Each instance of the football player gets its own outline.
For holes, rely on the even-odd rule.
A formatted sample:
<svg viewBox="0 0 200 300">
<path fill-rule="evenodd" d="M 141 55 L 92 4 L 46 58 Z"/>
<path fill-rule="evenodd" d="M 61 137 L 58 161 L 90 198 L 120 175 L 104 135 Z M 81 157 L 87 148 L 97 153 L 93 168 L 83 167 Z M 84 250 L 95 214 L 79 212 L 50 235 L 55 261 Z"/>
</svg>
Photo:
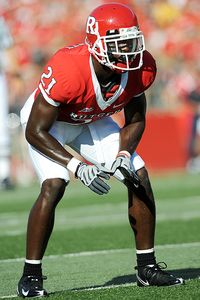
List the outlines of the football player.
<svg viewBox="0 0 200 300">
<path fill-rule="evenodd" d="M 55 210 L 58 203 L 61 199 L 70 180 L 70 173 L 92 191 L 100 195 L 108 194 L 110 188 L 107 180 L 112 176 L 116 177 L 120 184 L 126 184 L 128 191 L 129 219 L 135 238 L 137 265 L 137 280 L 138 286 L 170 286 L 183 284 L 183 279 L 174 277 L 164 270 L 156 261 L 154 250 L 155 216 L 155 206 L 153 193 L 145 164 L 141 157 L 135 152 L 145 128 L 146 101 L 145 92 L 152 84 L 156 75 L 156 66 L 154 58 L 145 48 L 144 37 L 139 27 L 136 15 L 127 6 L 115 3 L 100 5 L 87 18 L 85 43 L 77 45 L 65 47 L 57 51 L 46 65 L 37 88 L 28 99 L 21 111 L 21 120 L 29 148 L 30 156 L 41 183 L 41 191 L 30 213 L 27 231 L 27 244 L 26 257 L 23 274 L 18 284 L 18 294 L 23 297 L 44 296 L 48 294 L 43 286 L 42 259 L 53 229 Z M 110 116 L 124 109 L 125 125 L 120 129 Z M 65 148 L 65 144 L 82 156 L 84 161 L 72 156 Z"/>
</svg>

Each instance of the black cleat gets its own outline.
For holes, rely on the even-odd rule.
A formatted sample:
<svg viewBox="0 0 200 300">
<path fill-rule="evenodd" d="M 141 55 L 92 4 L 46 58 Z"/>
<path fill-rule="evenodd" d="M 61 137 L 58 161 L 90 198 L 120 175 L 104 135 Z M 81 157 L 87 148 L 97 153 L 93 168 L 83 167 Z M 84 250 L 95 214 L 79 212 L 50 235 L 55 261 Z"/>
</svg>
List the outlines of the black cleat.
<svg viewBox="0 0 200 300">
<path fill-rule="evenodd" d="M 184 279 L 182 278 L 177 278 L 167 272 L 162 270 L 167 268 L 167 266 L 164 262 L 153 265 L 148 265 L 140 268 L 136 267 L 134 268 L 138 271 L 136 275 L 137 279 L 137 284 L 139 287 L 150 286 L 175 286 L 184 284 Z"/>
<path fill-rule="evenodd" d="M 39 297 L 46 296 L 48 295 L 46 291 L 43 287 L 43 280 L 45 280 L 48 278 L 45 276 L 39 276 L 31 275 L 29 276 L 22 276 L 18 284 L 17 291 L 18 296 L 25 298 L 26 297 Z"/>
</svg>

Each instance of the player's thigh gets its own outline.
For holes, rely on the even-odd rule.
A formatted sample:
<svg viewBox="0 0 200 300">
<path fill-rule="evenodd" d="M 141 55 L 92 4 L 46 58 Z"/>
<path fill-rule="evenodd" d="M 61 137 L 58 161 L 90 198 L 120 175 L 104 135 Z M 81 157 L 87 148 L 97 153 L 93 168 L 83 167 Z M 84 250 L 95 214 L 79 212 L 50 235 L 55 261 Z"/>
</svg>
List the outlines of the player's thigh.
<svg viewBox="0 0 200 300">
<path fill-rule="evenodd" d="M 97 165 L 103 165 L 106 169 L 110 170 L 111 166 L 117 155 L 119 151 L 119 147 L 120 129 L 118 125 L 109 117 L 102 119 L 86 126 L 84 130 L 78 138 L 73 141 L 71 147 L 81 155 L 88 161 Z M 142 158 L 135 152 L 131 155 L 131 161 L 133 165 L 134 170 L 136 171 L 142 168 L 145 164 Z M 123 179 L 123 177 L 119 171 L 115 174 L 118 179 Z"/>
<path fill-rule="evenodd" d="M 58 178 L 65 180 L 67 183 L 70 179 L 68 170 L 55 162 L 49 159 L 45 156 L 43 155 L 30 145 L 28 143 L 28 148 L 31 160 L 35 171 L 38 177 L 41 184 L 47 179 Z"/>
<path fill-rule="evenodd" d="M 41 184 L 47 179 L 58 178 L 65 180 L 67 182 L 70 180 L 69 171 L 64 167 L 45 156 L 40 152 L 28 143 L 28 148 L 33 167 L 36 173 Z M 70 139 L 73 139 L 73 134 L 75 134 L 74 132 L 68 131 L 66 127 L 66 123 L 62 122 L 55 122 L 51 128 L 50 133 L 64 148 L 64 144 L 67 138 Z M 25 132 L 26 126 L 26 124 L 27 123 L 23 124 L 23 129 Z M 66 133 L 68 133 L 68 138 L 66 135 Z"/>
<path fill-rule="evenodd" d="M 107 118 L 100 120 L 88 125 L 84 125 L 84 131 L 69 145 L 88 161 L 95 164 L 103 164 L 109 169 L 111 165 L 118 152 L 119 146 L 119 128 L 117 124 L 110 118 Z"/>
</svg>

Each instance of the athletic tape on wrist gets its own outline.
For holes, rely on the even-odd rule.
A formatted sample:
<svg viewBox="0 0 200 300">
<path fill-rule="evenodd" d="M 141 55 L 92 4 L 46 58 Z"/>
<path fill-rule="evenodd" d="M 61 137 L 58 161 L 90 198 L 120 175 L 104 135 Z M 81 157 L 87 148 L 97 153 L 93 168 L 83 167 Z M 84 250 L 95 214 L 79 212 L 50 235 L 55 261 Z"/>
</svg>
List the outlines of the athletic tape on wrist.
<svg viewBox="0 0 200 300">
<path fill-rule="evenodd" d="M 117 156 L 117 157 L 121 155 L 123 155 L 129 158 L 131 157 L 131 155 L 128 151 L 124 150 L 121 151 L 120 150 Z"/>
<path fill-rule="evenodd" d="M 81 161 L 73 157 L 69 162 L 67 165 L 67 169 L 73 173 L 74 175 L 76 171 L 78 166 L 81 162 Z"/>
</svg>

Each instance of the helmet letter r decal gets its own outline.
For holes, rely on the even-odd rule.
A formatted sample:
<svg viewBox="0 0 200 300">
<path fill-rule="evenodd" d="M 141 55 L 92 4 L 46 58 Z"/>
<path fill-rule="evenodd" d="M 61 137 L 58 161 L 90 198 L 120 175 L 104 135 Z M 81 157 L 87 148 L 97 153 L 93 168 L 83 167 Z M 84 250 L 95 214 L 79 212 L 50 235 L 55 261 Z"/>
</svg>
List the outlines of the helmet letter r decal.
<svg viewBox="0 0 200 300">
<path fill-rule="evenodd" d="M 96 22 L 96 19 L 94 17 L 90 16 L 89 16 L 87 21 L 86 28 L 86 32 L 92 34 L 97 34 L 98 30 L 98 22 Z"/>
</svg>

